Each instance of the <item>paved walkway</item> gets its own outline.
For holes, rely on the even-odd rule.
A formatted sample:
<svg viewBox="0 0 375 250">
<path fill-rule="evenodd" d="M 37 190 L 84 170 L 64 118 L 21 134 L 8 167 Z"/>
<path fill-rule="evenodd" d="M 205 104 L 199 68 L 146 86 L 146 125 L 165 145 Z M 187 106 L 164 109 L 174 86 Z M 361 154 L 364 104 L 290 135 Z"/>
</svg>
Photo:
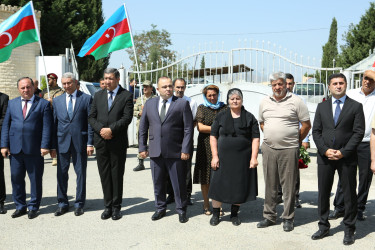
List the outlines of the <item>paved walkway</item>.
<svg viewBox="0 0 375 250">
<path fill-rule="evenodd" d="M 95 158 L 89 157 L 87 184 L 87 201 L 84 215 L 76 217 L 72 211 L 75 192 L 75 175 L 72 167 L 70 171 L 69 190 L 68 194 L 71 201 L 71 212 L 59 217 L 52 215 L 56 209 L 56 167 L 51 166 L 51 159 L 46 158 L 43 188 L 43 198 L 39 216 L 35 220 L 30 220 L 25 216 L 15 219 L 10 218 L 15 208 L 10 195 L 11 189 L 9 163 L 7 159 L 5 170 L 8 196 L 6 206 L 8 213 L 0 216 L 0 242 L 2 249 L 124 249 L 131 248 L 154 249 L 288 249 L 375 249 L 375 184 L 372 185 L 366 212 L 367 220 L 362 222 L 357 222 L 356 243 L 346 248 L 342 243 L 344 234 L 342 220 L 331 221 L 331 236 L 327 237 L 322 240 L 313 241 L 309 238 L 317 229 L 317 181 L 316 158 L 312 157 L 312 163 L 308 169 L 301 170 L 301 197 L 303 208 L 296 210 L 294 231 L 288 233 L 283 231 L 281 220 L 278 220 L 277 225 L 264 229 L 257 229 L 255 224 L 262 219 L 264 192 L 263 172 L 261 165 L 261 154 L 259 157 L 260 165 L 258 172 L 259 195 L 257 200 L 243 205 L 240 210 L 240 217 L 243 223 L 238 227 L 233 226 L 229 220 L 230 205 L 224 204 L 224 210 L 226 214 L 219 225 L 215 227 L 209 225 L 210 217 L 202 214 L 202 199 L 199 185 L 193 185 L 193 197 L 194 205 L 188 208 L 189 223 L 180 224 L 173 203 L 169 208 L 167 216 L 159 221 L 151 221 L 151 217 L 154 211 L 154 201 L 151 175 L 148 161 L 146 161 L 146 170 L 134 173 L 131 169 L 137 165 L 136 149 L 129 148 L 124 181 L 123 217 L 120 221 L 104 220 L 99 219 L 103 209 L 103 203 L 101 186 Z M 282 204 L 277 207 L 280 216 L 282 209 Z"/>
</svg>

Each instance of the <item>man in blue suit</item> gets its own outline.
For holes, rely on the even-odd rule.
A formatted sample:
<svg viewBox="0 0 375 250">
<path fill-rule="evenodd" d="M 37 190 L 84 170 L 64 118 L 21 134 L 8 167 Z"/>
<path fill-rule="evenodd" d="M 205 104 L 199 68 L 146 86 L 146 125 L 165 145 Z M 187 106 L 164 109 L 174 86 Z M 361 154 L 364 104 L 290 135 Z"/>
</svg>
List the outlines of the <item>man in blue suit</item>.
<svg viewBox="0 0 375 250">
<path fill-rule="evenodd" d="M 188 101 L 184 99 L 173 96 L 173 91 L 172 80 L 168 77 L 160 77 L 158 83 L 158 89 L 160 97 L 151 99 L 147 101 L 144 107 L 140 123 L 139 134 L 139 150 L 141 158 L 146 158 L 149 154 L 151 161 L 151 168 L 154 185 L 155 203 L 157 209 L 151 220 L 158 220 L 165 216 L 167 207 L 166 200 L 166 184 L 167 172 L 169 174 L 174 192 L 176 205 L 176 209 L 179 215 L 179 220 L 182 224 L 188 221 L 186 214 L 187 201 L 186 178 L 186 166 L 183 162 L 190 158 L 193 130 L 193 121 L 192 112 Z M 147 139 L 149 135 L 149 149 L 147 146 Z"/>
<path fill-rule="evenodd" d="M 93 145 L 93 132 L 88 122 L 88 117 L 92 101 L 91 96 L 77 90 L 77 81 L 73 73 L 67 72 L 62 75 L 62 85 L 65 91 L 63 95 L 56 97 L 53 102 L 53 114 L 54 122 L 53 145 L 57 152 L 57 180 L 58 186 L 57 190 L 58 208 L 54 215 L 59 217 L 69 211 L 69 203 L 67 195 L 68 183 L 69 178 L 68 173 L 71 158 L 72 158 L 74 169 L 77 176 L 77 180 L 75 208 L 74 214 L 78 216 L 82 215 L 86 197 L 86 184 L 87 156 L 92 154 L 94 150 Z M 51 153 L 56 154 L 55 149 Z"/>
<path fill-rule="evenodd" d="M 44 160 L 43 156 L 50 152 L 52 128 L 52 114 L 49 102 L 39 97 L 34 95 L 34 87 L 32 79 L 28 77 L 22 77 L 17 82 L 17 87 L 21 96 L 9 101 L 7 110 L 2 126 L 0 147 L 3 157 L 9 157 L 10 161 L 11 173 L 12 191 L 13 199 L 16 205 L 16 211 L 12 214 L 12 218 L 16 218 L 25 214 L 29 208 L 28 217 L 30 219 L 37 217 L 37 212 L 39 208 L 42 196 L 42 179 L 44 168 Z M 31 197 L 29 203 L 26 205 L 25 177 L 27 171 L 30 181 Z"/>
</svg>

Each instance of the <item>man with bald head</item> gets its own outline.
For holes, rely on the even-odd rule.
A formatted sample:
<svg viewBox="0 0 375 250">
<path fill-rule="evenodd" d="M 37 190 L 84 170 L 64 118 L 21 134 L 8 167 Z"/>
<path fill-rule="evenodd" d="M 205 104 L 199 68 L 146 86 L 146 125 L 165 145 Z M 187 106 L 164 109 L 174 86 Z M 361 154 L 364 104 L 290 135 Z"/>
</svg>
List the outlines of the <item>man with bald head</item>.
<svg viewBox="0 0 375 250">
<path fill-rule="evenodd" d="M 34 95 L 34 87 L 32 79 L 28 77 L 22 77 L 17 82 L 17 86 L 20 96 L 9 101 L 1 132 L 1 153 L 4 157 L 9 157 L 10 162 L 12 189 L 12 196 L 16 206 L 16 211 L 12 214 L 12 218 L 16 218 L 26 214 L 28 209 L 28 218 L 32 219 L 36 217 L 38 212 L 42 196 L 42 179 L 44 168 L 44 155 L 49 153 L 51 146 L 52 118 L 51 106 L 48 101 Z M 25 176 L 27 171 L 30 181 L 30 201 L 26 204 Z"/>
<path fill-rule="evenodd" d="M 365 117 L 365 134 L 357 149 L 358 161 L 358 181 L 357 208 L 357 219 L 361 221 L 365 220 L 364 212 L 372 180 L 371 162 L 370 149 L 371 121 L 375 114 L 375 71 L 371 70 L 364 71 L 362 82 L 362 86 L 360 88 L 349 90 L 346 94 L 351 98 L 362 104 Z M 329 219 L 333 220 L 344 216 L 345 209 L 344 202 L 344 196 L 340 180 L 339 180 L 336 194 L 334 202 L 335 210 L 329 215 Z"/>
<path fill-rule="evenodd" d="M 186 215 L 187 200 L 186 179 L 186 164 L 183 162 L 190 159 L 193 130 L 193 118 L 191 109 L 188 101 L 173 95 L 173 89 L 172 80 L 168 77 L 161 77 L 158 81 L 158 89 L 160 96 L 149 100 L 145 104 L 141 118 L 139 130 L 139 153 L 143 159 L 150 155 L 152 176 L 154 185 L 155 205 L 157 209 L 151 219 L 155 221 L 160 219 L 165 216 L 167 207 L 166 198 L 166 184 L 167 173 L 169 174 L 174 192 L 175 200 L 180 223 L 185 223 L 189 220 Z M 149 136 L 149 148 L 147 145 L 147 139 Z"/>
</svg>

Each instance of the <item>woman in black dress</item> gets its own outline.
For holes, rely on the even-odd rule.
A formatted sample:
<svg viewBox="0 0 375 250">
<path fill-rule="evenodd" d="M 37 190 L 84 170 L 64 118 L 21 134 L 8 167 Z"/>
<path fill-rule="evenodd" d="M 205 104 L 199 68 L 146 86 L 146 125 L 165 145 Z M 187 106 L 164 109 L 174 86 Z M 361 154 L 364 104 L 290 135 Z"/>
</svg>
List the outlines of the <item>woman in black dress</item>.
<svg viewBox="0 0 375 250">
<path fill-rule="evenodd" d="M 241 224 L 238 214 L 240 204 L 251 200 L 255 200 L 258 194 L 257 177 L 257 168 L 258 163 L 257 159 L 260 140 L 260 133 L 257 119 L 242 106 L 243 100 L 243 96 L 241 90 L 235 88 L 228 91 L 227 101 L 230 108 L 225 111 L 218 114 L 211 128 L 210 145 L 211 143 L 212 159 L 211 164 L 212 170 L 210 186 L 208 197 L 212 199 L 213 213 L 210 224 L 214 226 L 218 225 L 220 221 L 219 217 L 221 204 L 226 203 L 232 204 L 231 209 L 231 217 L 232 224 L 237 226 Z"/>
<path fill-rule="evenodd" d="M 228 107 L 224 103 L 219 101 L 220 99 L 220 93 L 219 88 L 215 85 L 207 85 L 203 90 L 203 95 L 204 103 L 199 106 L 197 110 L 196 116 L 197 124 L 197 128 L 199 132 L 195 166 L 194 173 L 193 184 L 201 184 L 202 195 L 204 202 L 203 209 L 203 213 L 207 215 L 211 215 L 210 207 L 209 203 L 208 194 L 210 180 L 211 162 L 212 158 L 210 144 L 210 138 L 211 126 L 217 114 L 223 110 L 224 110 Z"/>
</svg>

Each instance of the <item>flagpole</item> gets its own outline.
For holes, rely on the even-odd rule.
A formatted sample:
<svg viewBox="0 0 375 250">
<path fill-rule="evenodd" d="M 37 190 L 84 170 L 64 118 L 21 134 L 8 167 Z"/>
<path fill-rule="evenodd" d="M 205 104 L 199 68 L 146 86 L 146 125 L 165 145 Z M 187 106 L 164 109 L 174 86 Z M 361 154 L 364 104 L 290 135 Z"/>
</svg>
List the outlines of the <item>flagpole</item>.
<svg viewBox="0 0 375 250">
<path fill-rule="evenodd" d="M 140 81 L 140 77 L 139 68 L 138 64 L 137 57 L 135 49 L 135 44 L 133 38 L 132 32 L 130 19 L 128 15 L 125 3 L 123 4 L 126 16 L 128 20 L 129 29 L 130 33 L 131 40 L 133 45 L 133 50 L 135 58 L 135 60 L 137 71 L 139 81 Z M 143 84 L 141 84 L 139 90 L 142 103 L 143 106 L 144 102 L 143 104 L 143 99 L 142 97 L 143 93 L 142 87 L 143 89 Z M 135 80 L 134 90 L 133 88 L 133 90 L 135 95 L 135 90 L 136 82 Z"/>
<path fill-rule="evenodd" d="M 33 15 L 34 23 L 36 31 L 38 38 L 41 51 L 42 58 L 44 66 L 45 75 L 47 84 L 47 86 L 48 100 L 50 97 L 50 95 L 48 82 L 46 66 L 43 50 L 42 48 L 40 36 L 38 27 L 35 15 L 35 11 L 34 8 L 33 3 L 34 2 L 30 1 L 31 2 L 31 6 Z"/>
</svg>

